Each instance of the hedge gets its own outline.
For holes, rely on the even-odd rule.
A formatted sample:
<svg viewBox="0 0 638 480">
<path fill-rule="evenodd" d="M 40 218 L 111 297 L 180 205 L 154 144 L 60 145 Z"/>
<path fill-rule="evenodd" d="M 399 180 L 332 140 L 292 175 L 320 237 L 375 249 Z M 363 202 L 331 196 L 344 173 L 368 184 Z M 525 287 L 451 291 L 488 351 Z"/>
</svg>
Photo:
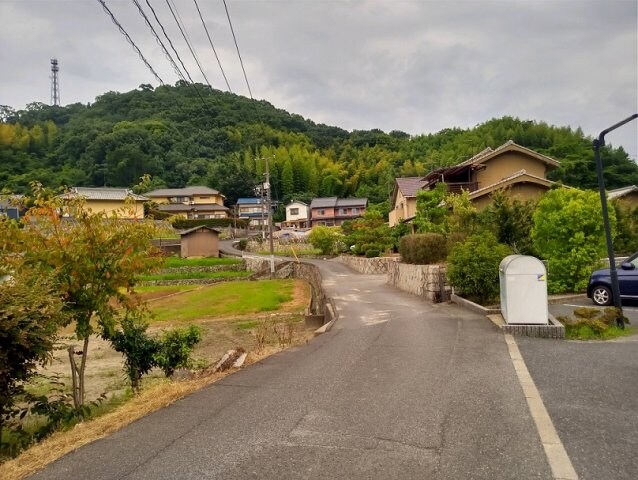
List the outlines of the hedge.
<svg viewBox="0 0 638 480">
<path fill-rule="evenodd" d="M 401 238 L 399 246 L 402 262 L 412 264 L 431 264 L 443 261 L 447 255 L 447 244 L 444 236 L 436 233 L 426 233 L 424 234 L 415 234 L 407 235 Z"/>
<path fill-rule="evenodd" d="M 247 228 L 249 221 L 230 218 L 219 218 L 215 219 L 178 219 L 171 223 L 175 229 L 188 229 L 204 225 L 212 228 L 219 227 L 228 227 Z"/>
</svg>

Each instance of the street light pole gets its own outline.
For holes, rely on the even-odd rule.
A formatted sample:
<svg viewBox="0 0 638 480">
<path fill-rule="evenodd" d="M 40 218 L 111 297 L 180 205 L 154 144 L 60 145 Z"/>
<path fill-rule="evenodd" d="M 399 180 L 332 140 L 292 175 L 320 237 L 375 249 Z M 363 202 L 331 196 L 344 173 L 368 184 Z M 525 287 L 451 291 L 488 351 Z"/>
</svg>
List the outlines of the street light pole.
<svg viewBox="0 0 638 480">
<path fill-rule="evenodd" d="M 605 135 L 631 121 L 638 118 L 638 112 L 625 119 L 600 132 L 599 137 L 593 141 L 593 146 L 601 201 L 602 211 L 610 268 L 611 285 L 612 289 L 613 303 L 617 310 L 617 315 L 616 322 L 618 327 L 624 329 L 624 318 L 620 296 L 620 292 L 613 248 L 607 202 L 607 198 L 605 190 L 602 161 L 600 155 L 600 148 L 605 146 Z"/>
<path fill-rule="evenodd" d="M 266 183 L 267 205 L 269 243 L 270 257 L 270 269 L 271 277 L 273 276 L 275 271 L 274 264 L 274 256 L 273 233 L 272 215 L 271 200 L 271 187 L 270 183 L 269 162 L 268 157 L 265 158 L 266 166 Z"/>
</svg>

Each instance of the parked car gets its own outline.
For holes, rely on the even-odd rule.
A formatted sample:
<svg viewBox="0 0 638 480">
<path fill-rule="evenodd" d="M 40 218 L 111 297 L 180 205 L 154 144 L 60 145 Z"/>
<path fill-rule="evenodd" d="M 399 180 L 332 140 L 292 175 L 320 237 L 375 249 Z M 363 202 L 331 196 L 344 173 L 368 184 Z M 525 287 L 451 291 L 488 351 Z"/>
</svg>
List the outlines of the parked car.
<svg viewBox="0 0 638 480">
<path fill-rule="evenodd" d="M 621 299 L 633 299 L 638 300 L 638 251 L 621 264 L 617 270 L 619 287 Z M 611 285 L 610 268 L 594 271 L 590 277 L 587 290 L 587 296 L 592 299 L 593 303 L 600 306 L 607 306 L 613 304 L 613 299 Z"/>
</svg>

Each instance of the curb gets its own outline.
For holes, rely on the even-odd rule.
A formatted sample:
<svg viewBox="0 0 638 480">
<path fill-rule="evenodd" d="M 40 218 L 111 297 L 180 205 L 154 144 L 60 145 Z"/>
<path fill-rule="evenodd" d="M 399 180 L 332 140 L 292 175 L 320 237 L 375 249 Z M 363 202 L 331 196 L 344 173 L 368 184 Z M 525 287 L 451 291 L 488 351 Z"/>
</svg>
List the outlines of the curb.
<svg viewBox="0 0 638 480">
<path fill-rule="evenodd" d="M 480 314 L 486 315 L 500 314 L 502 309 L 498 308 L 490 308 L 484 307 L 469 300 L 452 293 L 450 298 L 452 302 L 457 304 L 465 308 L 473 311 Z"/>
<path fill-rule="evenodd" d="M 586 294 L 572 294 L 570 295 L 550 296 L 548 299 L 548 304 L 560 304 L 566 301 L 580 300 L 588 298 Z"/>
</svg>

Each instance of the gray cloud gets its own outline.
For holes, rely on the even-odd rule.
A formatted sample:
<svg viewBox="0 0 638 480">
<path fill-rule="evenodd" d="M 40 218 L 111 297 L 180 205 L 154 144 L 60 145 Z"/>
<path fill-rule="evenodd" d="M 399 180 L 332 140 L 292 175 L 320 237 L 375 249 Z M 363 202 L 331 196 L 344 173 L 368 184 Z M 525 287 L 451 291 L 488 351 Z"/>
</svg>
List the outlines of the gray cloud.
<svg viewBox="0 0 638 480">
<path fill-rule="evenodd" d="M 453 126 L 469 127 L 494 117 L 510 115 L 581 128 L 591 135 L 638 110 L 638 4 L 633 0 L 581 0 L 419 1 L 227 0 L 254 96 L 317 121 L 352 129 L 400 129 L 417 135 Z M 62 103 L 87 102 L 107 90 L 125 91 L 155 81 L 95 0 L 1 0 L 0 59 L 0 102 L 20 107 L 30 101 L 49 101 L 48 58 L 58 56 L 61 67 Z M 248 94 L 221 1 L 199 1 L 234 92 Z M 170 84 L 178 79 L 130 0 L 106 0 L 108 4 L 159 73 Z M 225 86 L 191 0 L 175 0 L 212 85 L 223 90 Z M 163 1 L 152 1 L 195 80 L 202 79 Z M 613 144 L 623 146 L 635 159 L 638 148 L 637 121 L 608 136 Z"/>
</svg>

